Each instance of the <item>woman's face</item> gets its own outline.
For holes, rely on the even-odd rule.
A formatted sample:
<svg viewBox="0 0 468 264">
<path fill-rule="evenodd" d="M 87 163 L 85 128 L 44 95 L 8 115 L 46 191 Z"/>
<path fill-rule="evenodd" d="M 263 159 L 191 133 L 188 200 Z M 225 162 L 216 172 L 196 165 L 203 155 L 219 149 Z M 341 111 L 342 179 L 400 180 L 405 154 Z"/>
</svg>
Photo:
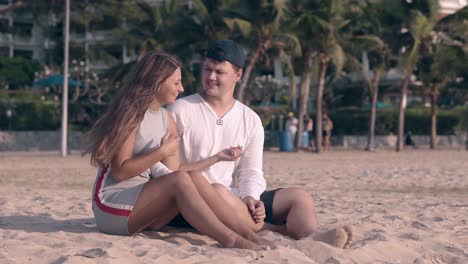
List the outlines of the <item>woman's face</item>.
<svg viewBox="0 0 468 264">
<path fill-rule="evenodd" d="M 162 105 L 174 103 L 176 99 L 179 94 L 180 93 L 184 91 L 181 81 L 181 69 L 177 68 L 172 75 L 171 75 L 162 83 L 161 84 L 157 90 L 155 96 L 157 101 Z"/>
</svg>

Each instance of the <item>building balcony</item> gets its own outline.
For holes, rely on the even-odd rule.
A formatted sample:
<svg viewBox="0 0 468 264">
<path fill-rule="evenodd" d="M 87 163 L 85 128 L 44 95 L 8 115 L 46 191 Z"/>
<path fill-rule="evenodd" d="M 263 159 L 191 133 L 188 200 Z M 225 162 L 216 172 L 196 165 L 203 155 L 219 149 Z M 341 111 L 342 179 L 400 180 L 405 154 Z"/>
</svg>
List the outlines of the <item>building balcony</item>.
<svg viewBox="0 0 468 264">
<path fill-rule="evenodd" d="M 77 33 L 70 33 L 70 41 L 72 42 L 79 43 L 83 43 L 86 41 L 90 44 L 113 43 L 118 40 L 112 31 L 108 31 L 102 30 L 104 31 L 99 31 L 87 32 L 85 36 L 85 34 Z"/>
<path fill-rule="evenodd" d="M 0 33 L 0 44 L 9 44 L 10 40 L 10 38 L 9 34 L 5 33 Z"/>
</svg>

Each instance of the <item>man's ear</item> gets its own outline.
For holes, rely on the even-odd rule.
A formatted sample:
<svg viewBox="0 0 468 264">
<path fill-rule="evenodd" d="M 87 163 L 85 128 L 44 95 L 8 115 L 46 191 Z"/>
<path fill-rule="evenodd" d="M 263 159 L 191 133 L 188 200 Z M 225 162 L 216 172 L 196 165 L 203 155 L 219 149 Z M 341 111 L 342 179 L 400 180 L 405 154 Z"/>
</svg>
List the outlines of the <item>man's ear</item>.
<svg viewBox="0 0 468 264">
<path fill-rule="evenodd" d="M 237 77 L 237 81 L 241 80 L 241 78 L 243 74 L 243 69 L 241 69 L 236 73 Z"/>
</svg>

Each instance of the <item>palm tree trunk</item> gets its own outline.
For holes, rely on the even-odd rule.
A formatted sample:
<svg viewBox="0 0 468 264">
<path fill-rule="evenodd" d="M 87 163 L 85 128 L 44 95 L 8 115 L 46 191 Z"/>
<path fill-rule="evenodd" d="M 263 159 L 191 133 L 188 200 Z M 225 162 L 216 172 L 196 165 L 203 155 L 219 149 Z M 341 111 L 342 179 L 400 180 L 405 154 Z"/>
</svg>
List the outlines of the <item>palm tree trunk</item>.
<svg viewBox="0 0 468 264">
<path fill-rule="evenodd" d="M 398 152 L 402 150 L 403 149 L 403 145 L 404 139 L 403 141 L 404 133 L 404 122 L 405 112 L 407 100 L 407 94 L 410 77 L 410 74 L 407 74 L 405 77 L 402 85 L 401 96 L 399 111 L 398 124 L 398 131 L 397 140 L 396 151 Z"/>
<path fill-rule="evenodd" d="M 84 85 L 84 90 L 83 94 L 85 94 L 89 92 L 89 49 L 89 45 L 87 35 L 88 35 L 89 27 L 89 21 L 86 21 L 85 26 L 85 39 L 84 43 L 85 61 L 85 66 Z"/>
<path fill-rule="evenodd" d="M 465 149 L 468 150 L 468 128 L 465 128 Z"/>
<path fill-rule="evenodd" d="M 327 55 L 321 54 L 320 57 L 320 65 L 319 84 L 317 89 L 316 98 L 316 134 L 316 153 L 320 153 L 322 149 L 322 103 L 325 83 L 325 79 L 327 67 L 328 66 L 329 58 Z"/>
<path fill-rule="evenodd" d="M 240 85 L 237 94 L 237 100 L 238 100 L 244 103 L 245 91 L 246 87 L 249 82 L 250 76 L 257 62 L 261 56 L 269 47 L 270 46 L 269 42 L 259 41 L 257 45 L 257 47 L 253 55 L 250 59 L 243 75 L 243 80 Z"/>
<path fill-rule="evenodd" d="M 75 86 L 75 90 L 72 100 L 73 102 L 77 102 L 80 96 L 80 89 L 79 85 L 77 85 Z"/>
<path fill-rule="evenodd" d="M 303 72 L 302 70 L 301 79 L 300 92 L 301 96 L 300 100 L 301 100 L 298 119 L 298 128 L 296 145 L 296 149 L 299 150 L 302 144 L 302 136 L 304 129 L 304 117 L 307 112 L 307 108 L 309 96 L 310 86 L 310 81 L 312 74 L 312 57 L 310 53 L 308 53 L 303 57 L 305 58 Z"/>
<path fill-rule="evenodd" d="M 438 98 L 437 92 L 438 88 L 437 85 L 433 85 L 432 89 L 431 100 L 431 131 L 430 148 L 435 150 L 435 146 L 437 137 L 437 110 L 438 112 L 437 103 L 437 96 Z"/>
<path fill-rule="evenodd" d="M 371 114 L 370 112 L 369 126 L 368 144 L 365 150 L 372 151 L 375 149 L 375 132 L 376 112 L 376 108 L 378 96 L 380 79 L 382 75 L 384 69 L 381 65 L 376 71 L 374 79 L 372 85 Z"/>
<path fill-rule="evenodd" d="M 295 74 L 293 65 L 290 57 L 283 54 L 282 57 L 283 59 L 286 63 L 286 67 L 287 73 L 289 80 L 289 87 L 291 96 L 290 99 L 290 107 L 293 109 L 294 113 L 297 109 L 297 91 L 295 79 Z"/>
</svg>

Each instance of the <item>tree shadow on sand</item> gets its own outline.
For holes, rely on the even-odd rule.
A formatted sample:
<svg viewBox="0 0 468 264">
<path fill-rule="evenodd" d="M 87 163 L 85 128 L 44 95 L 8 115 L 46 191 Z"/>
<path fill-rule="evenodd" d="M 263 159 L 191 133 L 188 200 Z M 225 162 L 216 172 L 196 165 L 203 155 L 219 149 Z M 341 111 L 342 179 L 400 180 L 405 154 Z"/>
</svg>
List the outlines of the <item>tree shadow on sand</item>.
<svg viewBox="0 0 468 264">
<path fill-rule="evenodd" d="M 208 245 L 207 241 L 200 239 L 193 238 L 185 234 L 190 233 L 196 234 L 197 236 L 203 235 L 195 229 L 185 228 L 180 228 L 170 227 L 166 226 L 158 230 L 152 230 L 148 229 L 142 232 L 141 235 L 153 239 L 163 240 L 163 241 L 178 245 L 182 244 L 179 242 L 181 239 L 186 241 L 192 245 L 199 246 L 203 246 Z"/>
<path fill-rule="evenodd" d="M 9 230 L 22 230 L 28 232 L 34 232 L 49 233 L 61 231 L 75 233 L 84 233 L 97 232 L 94 218 L 87 218 L 73 219 L 59 220 L 51 218 L 45 215 L 15 215 L 11 216 L 0 216 L 0 229 Z"/>
<path fill-rule="evenodd" d="M 62 231 L 72 233 L 100 233 L 93 218 L 85 218 L 60 220 L 54 219 L 46 215 L 14 215 L 10 216 L 0 216 L 0 230 L 15 230 L 29 232 L 52 233 Z M 208 245 L 208 243 L 202 239 L 197 239 L 185 234 L 189 232 L 194 232 L 195 234 L 202 235 L 194 229 L 181 229 L 169 227 L 165 227 L 160 230 L 147 230 L 138 234 L 149 239 L 158 239 L 170 243 L 179 245 L 181 240 L 184 240 L 193 245 L 200 246 Z"/>
</svg>

